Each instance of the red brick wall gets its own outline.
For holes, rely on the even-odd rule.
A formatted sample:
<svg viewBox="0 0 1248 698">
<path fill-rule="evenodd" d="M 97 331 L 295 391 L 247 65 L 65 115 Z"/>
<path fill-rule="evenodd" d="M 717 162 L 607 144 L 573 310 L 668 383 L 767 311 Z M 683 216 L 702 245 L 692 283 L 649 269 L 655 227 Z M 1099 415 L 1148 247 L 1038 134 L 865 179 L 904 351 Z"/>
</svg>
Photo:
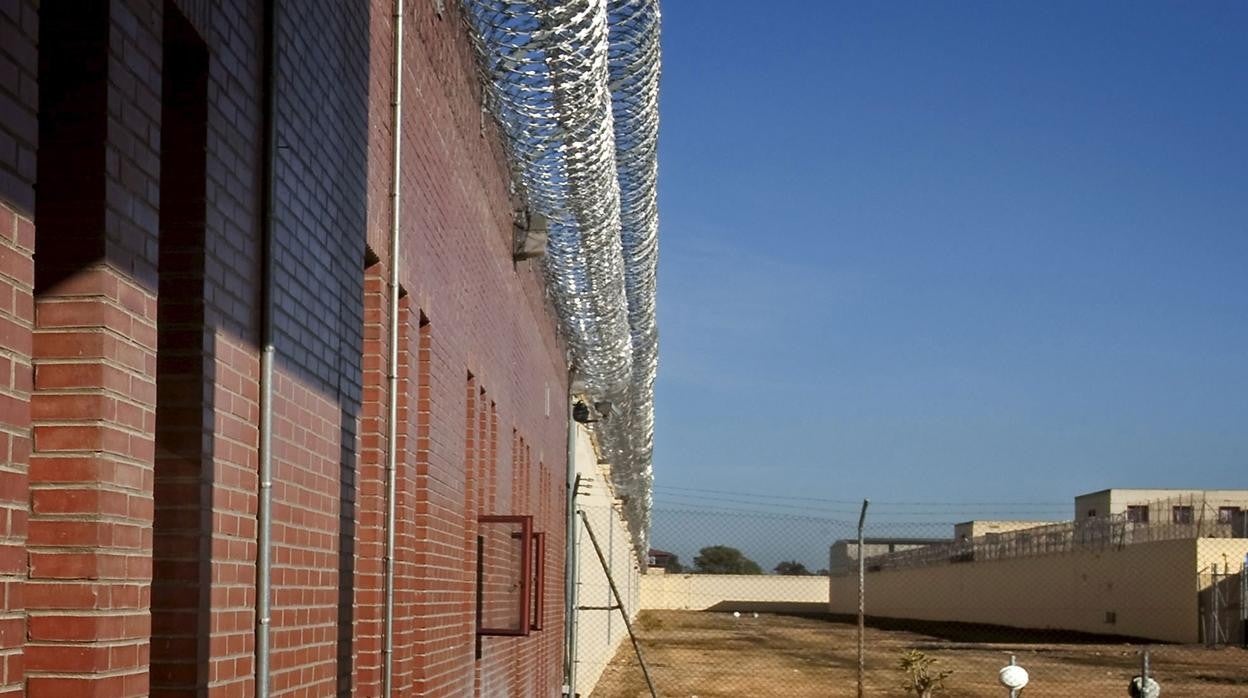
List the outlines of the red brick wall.
<svg viewBox="0 0 1248 698">
<path fill-rule="evenodd" d="M 0 257 L 5 261 L 0 270 L 0 697 L 20 693 L 24 680 L 23 641 L 27 633 L 22 592 L 26 575 L 26 543 L 28 512 L 28 494 L 27 471 L 31 446 L 29 432 L 32 370 L 30 361 L 31 329 L 34 314 L 32 297 L 34 229 L 29 219 L 0 202 Z"/>
<path fill-rule="evenodd" d="M 0 459 L 0 696 L 252 695 L 254 663 L 260 252 L 262 11 L 260 0 L 106 0 L 94 5 L 62 0 L 9 0 L 0 8 Z M 390 167 L 391 4 L 317 0 L 286 7 L 280 25 L 276 239 L 276 349 L 272 688 L 276 696 L 378 695 L 380 678 L 381 544 L 384 538 L 385 269 L 397 262 L 406 296 L 401 312 L 394 674 L 396 695 L 462 695 L 475 685 L 485 692 L 555 696 L 559 686 L 565 392 L 564 354 L 536 265 L 511 263 L 508 174 L 496 133 L 482 121 L 476 71 L 457 4 L 409 3 L 403 150 L 402 257 L 364 269 L 365 249 L 388 250 Z M 525 638 L 484 638 L 476 659 L 475 566 L 478 515 L 531 514 L 548 541 L 545 628 Z M 188 122 L 203 145 L 161 120 L 167 17 L 178 13 L 185 44 L 201 42 L 207 58 L 205 110 Z M 95 50 L 101 61 L 84 64 L 82 52 Z"/>
<path fill-rule="evenodd" d="M 206 389 L 202 423 L 205 433 L 205 470 L 200 473 L 201 494 L 211 505 L 205 526 L 211 552 L 207 572 L 211 589 L 198 612 L 207 616 L 207 666 L 200 666 L 197 680 L 209 696 L 249 696 L 254 690 L 255 573 L 259 399 L 259 313 L 261 116 L 262 8 L 256 0 L 178 0 L 177 5 L 209 49 L 208 91 L 203 291 Z"/>
<path fill-rule="evenodd" d="M 433 3 L 414 3 L 406 20 L 404 170 L 402 283 L 427 319 L 429 388 L 419 385 L 417 430 L 428 432 L 416 442 L 416 571 L 421 584 L 415 611 L 415 694 L 463 695 L 470 676 L 479 676 L 478 686 L 492 691 L 505 684 L 517 695 L 557 695 L 561 681 L 561 609 L 563 487 L 561 476 L 544 490 L 529 487 L 528 498 L 510 499 L 517 468 L 513 467 L 512 428 L 524 438 L 533 462 L 565 464 L 566 383 L 563 351 L 555 333 L 537 265 L 511 263 L 509 247 L 512 209 L 502 152 L 489 120 L 482 124 L 479 85 L 457 5 L 450 2 L 439 19 Z M 463 552 L 475 548 L 477 514 L 534 514 L 536 530 L 548 531 L 548 612 L 545 627 L 526 638 L 484 638 L 482 660 L 474 660 L 475 559 Z M 384 250 L 390 212 L 387 197 L 390 132 L 391 20 L 386 12 L 373 12 L 370 66 L 368 238 L 373 249 Z M 546 390 L 551 394 L 551 415 L 545 415 Z"/>
<path fill-rule="evenodd" d="M 283 372 L 277 376 L 274 424 L 273 558 L 272 695 L 322 697 L 335 693 L 336 677 L 339 565 L 338 547 L 339 461 L 340 412 L 337 404 L 303 385 L 296 377 Z"/>
</svg>

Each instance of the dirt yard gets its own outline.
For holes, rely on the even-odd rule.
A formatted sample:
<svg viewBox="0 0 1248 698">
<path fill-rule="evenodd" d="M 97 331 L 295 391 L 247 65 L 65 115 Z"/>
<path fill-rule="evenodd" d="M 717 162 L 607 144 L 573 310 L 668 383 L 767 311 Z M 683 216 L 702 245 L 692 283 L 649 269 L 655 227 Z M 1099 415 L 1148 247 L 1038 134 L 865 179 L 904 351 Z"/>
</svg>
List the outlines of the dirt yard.
<svg viewBox="0 0 1248 698">
<path fill-rule="evenodd" d="M 660 696 L 666 698 L 855 696 L 856 690 L 856 626 L 847 619 L 744 613 L 738 620 L 731 613 L 680 611 L 642 611 L 637 624 L 645 655 Z M 1139 646 L 1105 639 L 1023 636 L 1024 631 L 930 624 L 907 628 L 894 621 L 889 627 L 867 627 L 866 694 L 870 696 L 906 696 L 896 661 L 905 649 L 918 649 L 939 660 L 933 668 L 953 671 L 941 696 L 974 698 L 1003 698 L 1007 693 L 997 684 L 997 674 L 1012 652 L 1031 675 L 1031 684 L 1023 693 L 1024 698 L 1126 696 L 1128 683 L 1139 667 Z M 1150 647 L 1153 674 L 1161 683 L 1165 698 L 1227 698 L 1248 696 L 1248 651 L 1236 648 L 1207 649 L 1193 646 L 1157 645 Z M 640 698 L 649 695 L 630 644 L 625 641 L 593 692 L 593 698 Z"/>
</svg>

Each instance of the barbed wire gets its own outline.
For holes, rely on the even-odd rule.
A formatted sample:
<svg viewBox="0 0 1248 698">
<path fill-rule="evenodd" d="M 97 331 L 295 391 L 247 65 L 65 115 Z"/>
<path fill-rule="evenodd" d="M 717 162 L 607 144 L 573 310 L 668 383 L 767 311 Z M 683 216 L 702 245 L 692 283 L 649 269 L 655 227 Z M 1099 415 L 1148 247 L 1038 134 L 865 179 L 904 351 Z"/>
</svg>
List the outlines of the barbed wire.
<svg viewBox="0 0 1248 698">
<path fill-rule="evenodd" d="M 935 507 L 939 506 L 956 507 L 978 506 L 1033 507 L 1058 507 L 1069 508 L 1072 502 L 1014 501 L 924 501 L 920 502 L 880 500 L 871 498 L 872 507 L 893 505 L 894 506 L 920 506 Z M 806 496 L 770 494 L 700 488 L 694 488 L 665 485 L 654 485 L 655 491 L 677 491 L 716 494 L 769 499 L 806 501 L 857 505 L 861 504 L 862 499 L 836 499 Z"/>
<path fill-rule="evenodd" d="M 693 501 L 675 501 L 659 498 L 653 504 L 654 511 L 680 509 L 714 510 L 727 514 L 743 516 L 772 513 L 779 514 L 804 512 L 808 515 L 818 517 L 821 513 L 833 517 L 840 515 L 851 517 L 859 512 L 841 509 L 794 508 L 790 511 L 777 511 L 761 508 L 734 507 L 729 505 L 704 504 Z M 950 525 L 970 520 L 964 515 L 959 516 L 948 510 L 933 510 L 929 511 L 914 511 L 890 512 L 882 515 L 892 518 L 915 519 L 914 524 L 926 524 L 949 522 Z M 988 514 L 1005 515 L 1009 512 L 986 512 Z"/>
</svg>

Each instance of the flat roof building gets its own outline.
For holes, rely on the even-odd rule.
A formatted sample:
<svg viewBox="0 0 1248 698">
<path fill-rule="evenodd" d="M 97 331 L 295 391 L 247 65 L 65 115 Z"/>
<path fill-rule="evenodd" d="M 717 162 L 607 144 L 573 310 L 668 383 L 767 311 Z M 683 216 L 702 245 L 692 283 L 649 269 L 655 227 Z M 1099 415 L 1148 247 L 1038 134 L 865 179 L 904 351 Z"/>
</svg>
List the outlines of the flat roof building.
<svg viewBox="0 0 1248 698">
<path fill-rule="evenodd" d="M 862 547 L 863 553 L 868 558 L 889 553 L 903 551 L 935 544 L 945 544 L 951 541 L 947 538 L 903 537 L 864 537 Z M 854 538 L 836 540 L 830 548 L 828 573 L 832 576 L 856 573 L 859 554 L 858 540 Z"/>
<path fill-rule="evenodd" d="M 1229 524 L 1243 535 L 1248 535 L 1248 490 L 1209 489 L 1168 489 L 1111 488 L 1076 496 L 1074 520 L 1122 516 L 1135 523 L 1194 523 L 1201 521 L 1210 523 Z"/>
<path fill-rule="evenodd" d="M 1054 521 L 1032 521 L 1010 520 L 1006 521 L 990 520 L 973 520 L 955 524 L 954 531 L 954 540 L 968 540 L 987 535 L 1005 533 L 1033 528 L 1052 524 Z"/>
</svg>

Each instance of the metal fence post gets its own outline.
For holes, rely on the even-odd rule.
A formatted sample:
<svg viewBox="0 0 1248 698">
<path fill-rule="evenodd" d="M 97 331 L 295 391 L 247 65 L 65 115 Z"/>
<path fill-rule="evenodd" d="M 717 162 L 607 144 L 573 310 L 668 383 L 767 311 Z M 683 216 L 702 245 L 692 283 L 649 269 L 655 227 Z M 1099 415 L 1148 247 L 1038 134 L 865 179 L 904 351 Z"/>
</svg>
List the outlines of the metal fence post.
<svg viewBox="0 0 1248 698">
<path fill-rule="evenodd" d="M 1241 646 L 1248 649 L 1248 557 L 1247 555 L 1241 567 L 1240 580 L 1240 596 L 1239 600 L 1240 606 Z"/>
<path fill-rule="evenodd" d="M 857 670 L 857 692 L 858 698 L 863 698 L 864 694 L 865 662 L 865 562 L 864 539 L 864 526 L 869 500 L 864 498 L 860 514 L 857 531 L 858 585 L 858 597 Z"/>
</svg>

